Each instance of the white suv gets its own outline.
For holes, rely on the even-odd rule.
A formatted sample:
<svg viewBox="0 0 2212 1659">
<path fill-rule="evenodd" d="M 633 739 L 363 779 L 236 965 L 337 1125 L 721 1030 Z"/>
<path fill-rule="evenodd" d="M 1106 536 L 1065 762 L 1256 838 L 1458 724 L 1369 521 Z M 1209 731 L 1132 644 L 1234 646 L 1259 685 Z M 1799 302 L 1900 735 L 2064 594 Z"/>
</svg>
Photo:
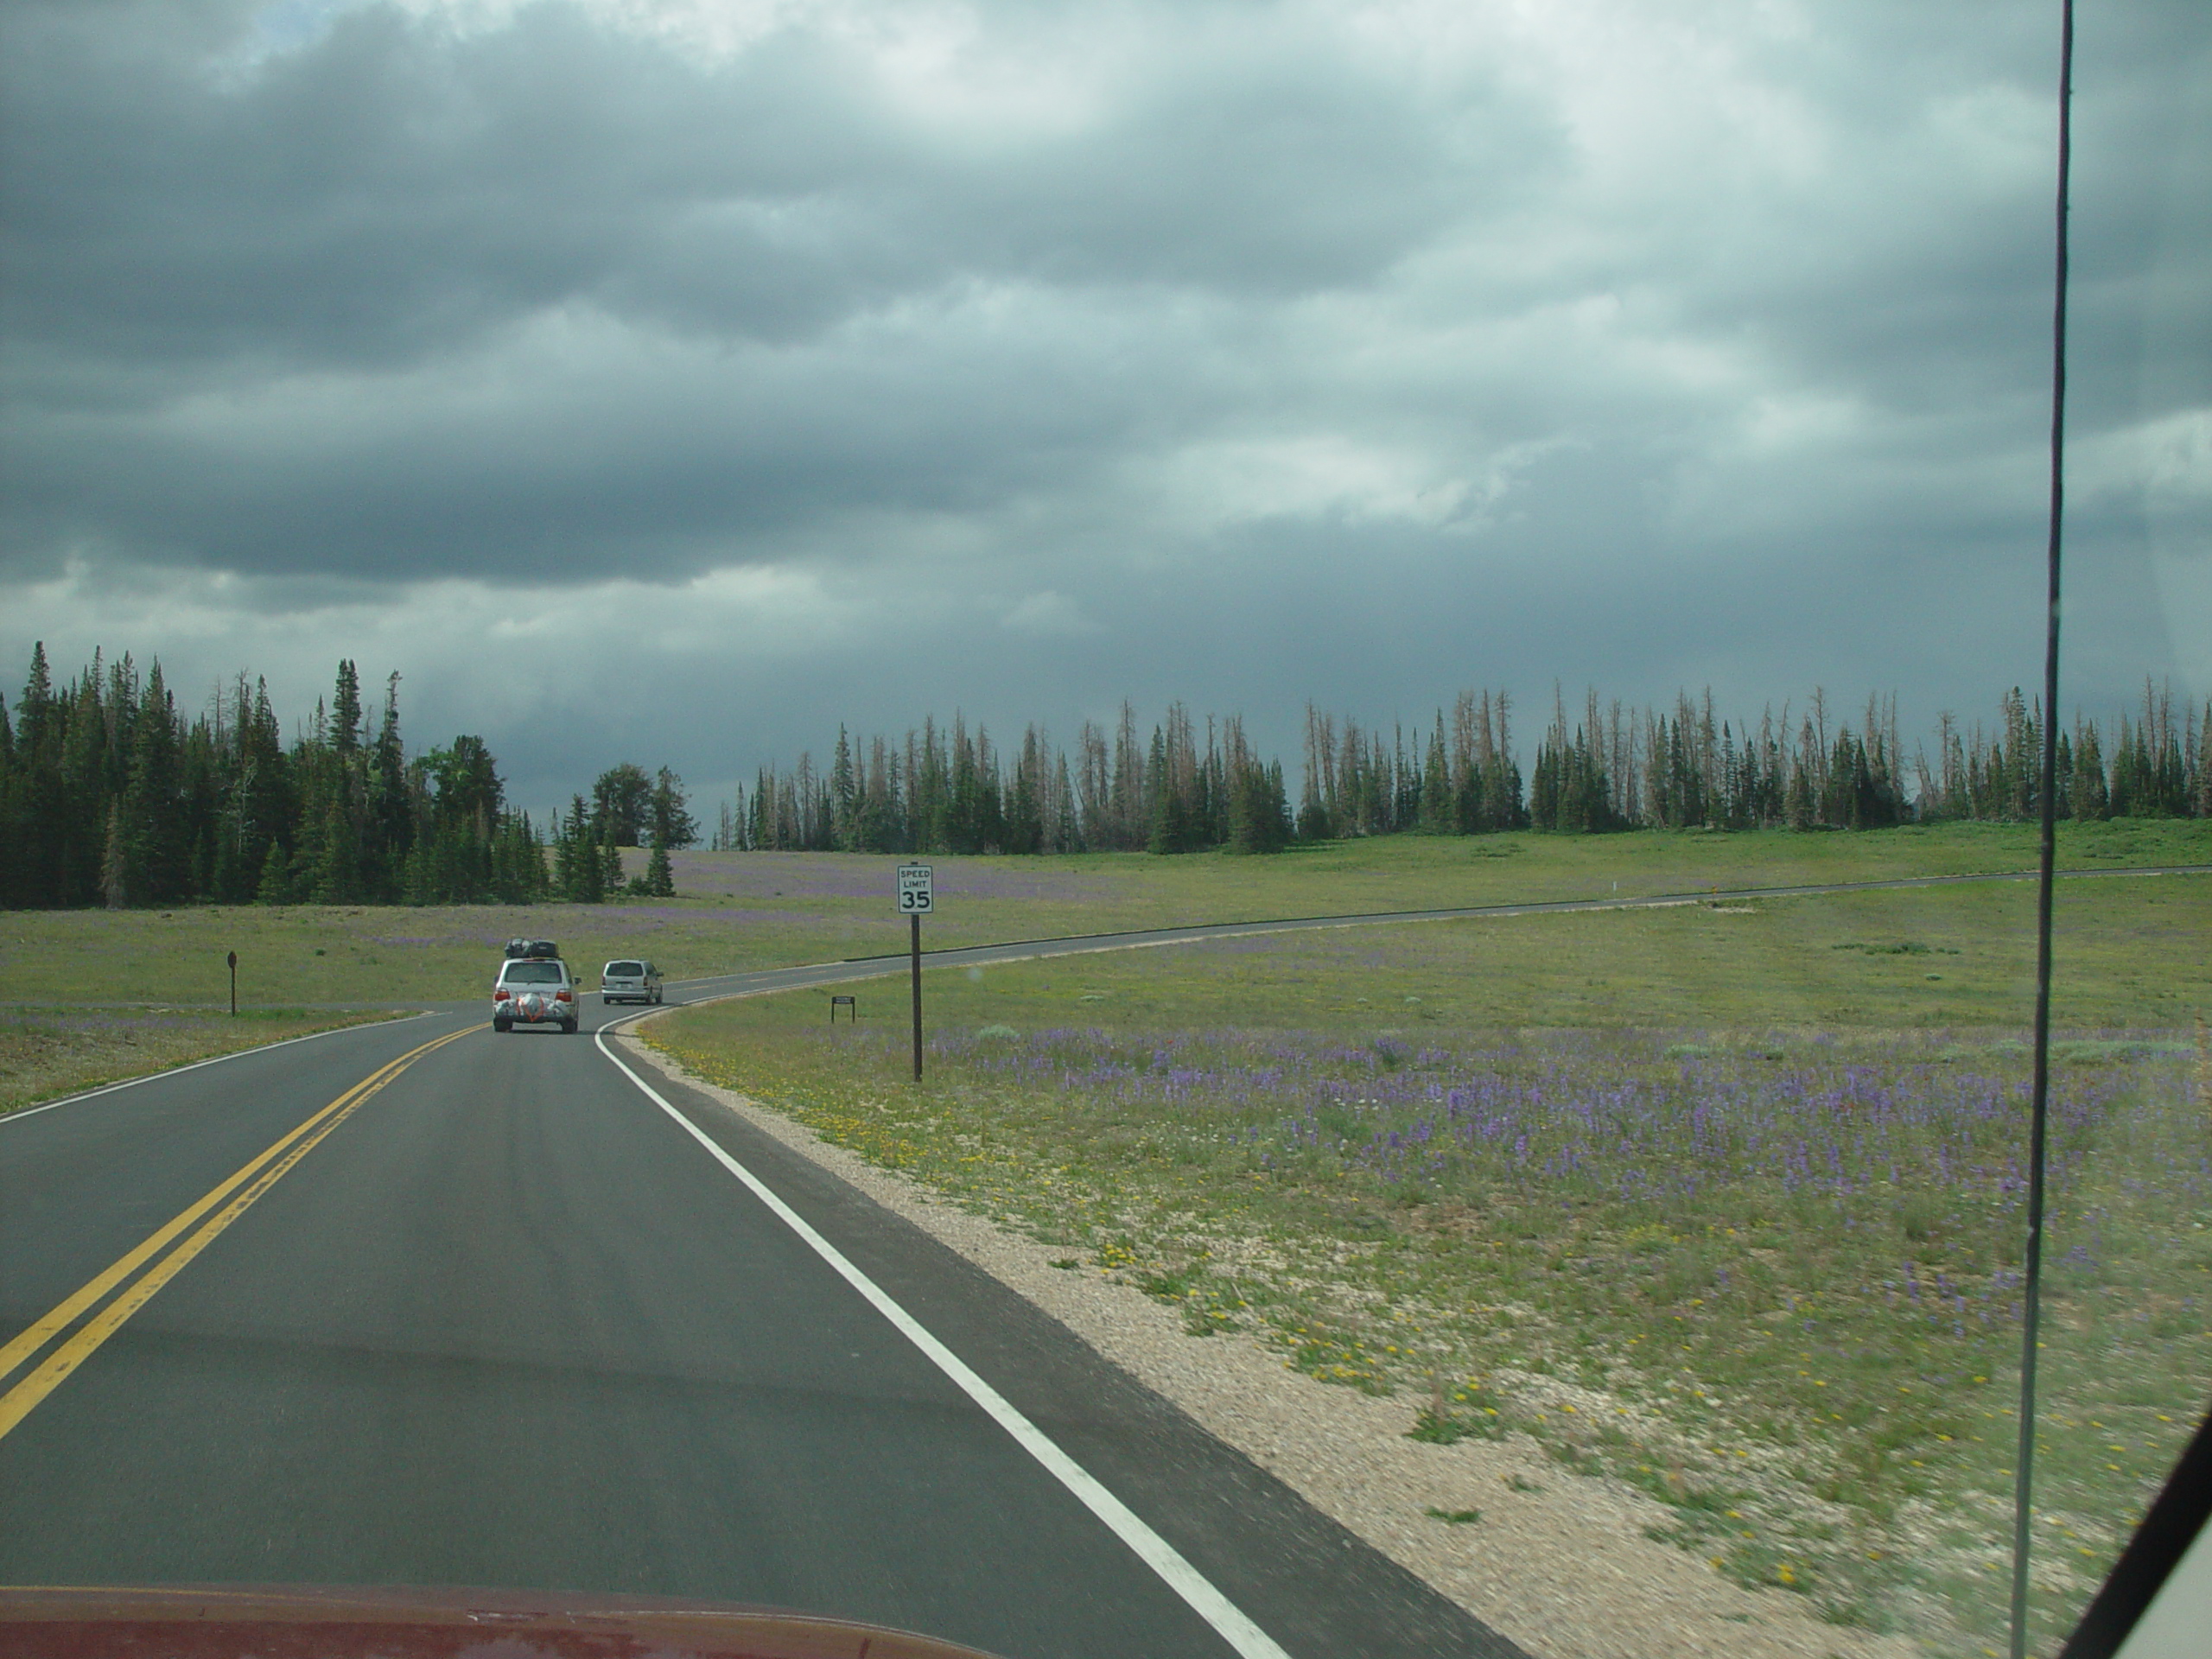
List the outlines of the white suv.
<svg viewBox="0 0 2212 1659">
<path fill-rule="evenodd" d="M 493 1024 L 495 1032 L 507 1033 L 518 1025 L 555 1025 L 565 1034 L 575 1034 L 579 1027 L 578 988 L 565 963 L 556 957 L 531 957 L 505 961 L 493 988 Z"/>
</svg>

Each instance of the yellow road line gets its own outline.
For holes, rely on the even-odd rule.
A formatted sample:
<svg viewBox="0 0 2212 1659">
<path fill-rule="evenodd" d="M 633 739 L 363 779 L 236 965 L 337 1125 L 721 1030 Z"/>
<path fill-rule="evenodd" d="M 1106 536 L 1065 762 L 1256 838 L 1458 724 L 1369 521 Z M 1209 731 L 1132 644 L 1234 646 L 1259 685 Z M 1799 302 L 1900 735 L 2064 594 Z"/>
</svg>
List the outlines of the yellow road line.
<svg viewBox="0 0 2212 1659">
<path fill-rule="evenodd" d="M 0 1400 L 0 1438 L 3 1436 L 179 1271 L 356 1109 L 420 1057 L 480 1027 L 471 1027 L 426 1043 L 383 1066 L 291 1130 L 67 1298 L 0 1350 L 0 1378 L 3 1378 L 207 1212 L 220 1204 L 222 1208 Z"/>
<path fill-rule="evenodd" d="M 60 1303 L 0 1349 L 0 1380 L 10 1374 L 29 1357 L 231 1192 L 325 1117 L 342 1108 L 392 1070 L 390 1065 L 357 1085 L 293 1129 Z"/>
</svg>

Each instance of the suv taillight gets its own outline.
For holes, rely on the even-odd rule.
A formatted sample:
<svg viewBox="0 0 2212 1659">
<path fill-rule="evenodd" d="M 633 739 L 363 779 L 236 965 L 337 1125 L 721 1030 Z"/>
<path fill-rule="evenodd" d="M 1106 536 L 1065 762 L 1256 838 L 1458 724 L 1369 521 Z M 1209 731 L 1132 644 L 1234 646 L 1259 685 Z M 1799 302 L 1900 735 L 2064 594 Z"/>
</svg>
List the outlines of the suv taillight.
<svg viewBox="0 0 2212 1659">
<path fill-rule="evenodd" d="M 511 999 L 511 993 L 505 986 L 495 988 L 494 997 L 496 1001 L 507 1000 Z"/>
<path fill-rule="evenodd" d="M 556 1001 L 572 1001 L 571 992 L 564 988 L 556 993 Z"/>
</svg>

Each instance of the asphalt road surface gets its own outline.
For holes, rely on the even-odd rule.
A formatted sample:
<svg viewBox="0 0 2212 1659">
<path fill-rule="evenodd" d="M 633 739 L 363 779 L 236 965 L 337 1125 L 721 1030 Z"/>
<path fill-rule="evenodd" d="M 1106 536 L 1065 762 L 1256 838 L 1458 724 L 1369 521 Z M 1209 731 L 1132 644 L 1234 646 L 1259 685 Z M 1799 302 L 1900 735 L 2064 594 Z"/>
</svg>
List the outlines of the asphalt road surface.
<svg viewBox="0 0 2212 1659">
<path fill-rule="evenodd" d="M 644 1093 L 588 1036 L 489 1033 L 474 1008 L 313 1038 L 0 1122 L 0 1584 L 294 1583 L 469 1586 L 709 1598 L 864 1618 L 1015 1656 L 1510 1655 L 1517 1651 L 1134 1382 L 1019 1297 L 836 1179 L 684 1090 Z M 732 1172 L 724 1156 L 751 1173 L 823 1249 Z M 588 999 L 587 1031 L 610 1017 Z"/>
<path fill-rule="evenodd" d="M 1202 1431 L 1020 1298 L 834 1178 L 688 1090 L 633 1078 L 592 1035 L 491 1034 L 474 1005 L 283 1045 L 0 1119 L 0 1584 L 299 1583 L 488 1586 L 706 1598 L 869 1619 L 1016 1656 L 1511 1655 L 1517 1650 Z M 932 952 L 939 966 L 1350 922 L 1327 917 Z M 880 960 L 742 974 L 671 987 L 671 1001 L 880 976 L 894 964 Z M 1409 913 L 1394 919 L 1684 903 L 1676 897 Z M 637 1014 L 583 1004 L 586 1033 Z"/>
</svg>

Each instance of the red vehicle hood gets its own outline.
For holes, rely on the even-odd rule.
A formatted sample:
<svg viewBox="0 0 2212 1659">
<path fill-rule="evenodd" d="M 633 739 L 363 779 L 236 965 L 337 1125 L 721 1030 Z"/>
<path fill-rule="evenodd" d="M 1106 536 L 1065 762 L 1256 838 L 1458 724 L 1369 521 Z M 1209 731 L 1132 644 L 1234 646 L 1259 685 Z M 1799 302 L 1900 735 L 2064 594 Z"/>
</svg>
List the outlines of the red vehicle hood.
<svg viewBox="0 0 2212 1659">
<path fill-rule="evenodd" d="M 880 1627 L 776 1610 L 663 1598 L 393 1587 L 224 1586 L 98 1588 L 39 1587 L 0 1589 L 0 1656 L 10 1659 L 988 1659 L 970 1648 Z"/>
</svg>

